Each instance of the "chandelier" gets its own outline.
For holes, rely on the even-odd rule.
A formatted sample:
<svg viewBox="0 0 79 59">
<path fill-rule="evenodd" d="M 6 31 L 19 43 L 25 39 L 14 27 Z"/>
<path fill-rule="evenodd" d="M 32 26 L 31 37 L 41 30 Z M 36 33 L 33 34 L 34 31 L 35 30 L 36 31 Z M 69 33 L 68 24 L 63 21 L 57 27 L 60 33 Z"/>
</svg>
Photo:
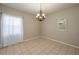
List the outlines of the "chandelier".
<svg viewBox="0 0 79 59">
<path fill-rule="evenodd" d="M 40 4 L 40 11 L 41 12 L 37 13 L 36 18 L 38 21 L 44 21 L 45 17 L 45 14 L 42 12 L 41 7 L 41 2 Z"/>
</svg>

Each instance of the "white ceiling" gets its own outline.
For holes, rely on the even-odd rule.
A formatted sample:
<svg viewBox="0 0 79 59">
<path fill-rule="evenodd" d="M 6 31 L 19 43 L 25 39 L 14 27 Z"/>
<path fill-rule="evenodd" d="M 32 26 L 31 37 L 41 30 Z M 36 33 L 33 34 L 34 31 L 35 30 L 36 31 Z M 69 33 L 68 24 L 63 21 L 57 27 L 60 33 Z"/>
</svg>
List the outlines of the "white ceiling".
<svg viewBox="0 0 79 59">
<path fill-rule="evenodd" d="M 37 14 L 35 13 L 39 12 L 40 7 L 40 3 L 4 3 L 1 5 L 5 5 L 9 7 L 14 8 L 21 11 L 27 12 L 33 14 Z M 75 3 L 42 3 L 41 6 L 42 4 L 42 8 L 43 12 L 47 14 L 55 12 L 59 10 L 60 10 L 71 7 L 79 4 Z"/>
</svg>

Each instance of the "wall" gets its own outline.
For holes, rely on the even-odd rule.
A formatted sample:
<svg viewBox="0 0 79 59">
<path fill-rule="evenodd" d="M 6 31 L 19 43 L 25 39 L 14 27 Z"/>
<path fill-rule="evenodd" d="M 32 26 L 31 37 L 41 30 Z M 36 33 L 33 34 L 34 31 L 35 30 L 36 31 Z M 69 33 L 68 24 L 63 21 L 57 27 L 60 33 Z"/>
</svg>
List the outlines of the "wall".
<svg viewBox="0 0 79 59">
<path fill-rule="evenodd" d="M 43 36 L 47 36 L 59 41 L 61 41 L 72 45 L 79 46 L 79 6 L 74 6 L 76 7 L 73 7 L 59 11 L 52 13 L 51 14 L 47 16 L 46 20 L 42 23 L 42 34 Z M 66 24 L 67 28 L 66 27 L 65 31 L 61 31 L 57 29 L 57 25 L 56 20 L 59 19 L 67 19 L 67 26 Z"/>
<path fill-rule="evenodd" d="M 40 35 L 40 28 L 39 30 L 40 26 L 39 28 L 40 24 L 35 18 L 36 17 L 31 14 L 20 11 L 15 9 L 11 8 L 1 5 L 0 4 L 0 8 L 2 8 L 2 12 L 7 13 L 12 15 L 21 16 L 23 17 L 23 22 L 24 36 L 24 40 L 27 40 L 29 38 L 35 37 Z"/>
</svg>

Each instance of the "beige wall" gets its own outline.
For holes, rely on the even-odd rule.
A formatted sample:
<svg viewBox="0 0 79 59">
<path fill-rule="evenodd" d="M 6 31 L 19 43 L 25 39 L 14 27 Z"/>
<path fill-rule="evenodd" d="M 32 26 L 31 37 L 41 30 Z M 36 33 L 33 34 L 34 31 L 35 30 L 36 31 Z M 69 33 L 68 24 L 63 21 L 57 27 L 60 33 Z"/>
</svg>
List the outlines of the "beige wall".
<svg viewBox="0 0 79 59">
<path fill-rule="evenodd" d="M 22 16 L 23 18 L 23 24 L 24 28 L 23 26 L 24 32 L 24 39 L 31 38 L 37 36 L 41 35 L 40 34 L 40 28 L 39 30 L 40 26 L 39 28 L 40 24 L 37 20 L 36 22 L 35 16 L 34 16 L 30 14 L 19 11 L 15 9 L 10 8 L 5 6 L 1 6 L 0 4 L 0 8 L 2 8 L 4 13 L 7 13 L 13 15 Z"/>
<path fill-rule="evenodd" d="M 51 14 L 47 16 L 46 21 L 45 20 L 42 24 L 42 35 L 51 37 L 52 38 L 59 41 L 62 41 L 69 44 L 79 46 L 79 6 L 75 6 L 77 7 L 74 7 L 63 10 L 53 13 L 51 13 Z M 67 19 L 67 26 L 66 31 L 59 31 L 57 28 L 56 20 L 58 19 Z"/>
</svg>

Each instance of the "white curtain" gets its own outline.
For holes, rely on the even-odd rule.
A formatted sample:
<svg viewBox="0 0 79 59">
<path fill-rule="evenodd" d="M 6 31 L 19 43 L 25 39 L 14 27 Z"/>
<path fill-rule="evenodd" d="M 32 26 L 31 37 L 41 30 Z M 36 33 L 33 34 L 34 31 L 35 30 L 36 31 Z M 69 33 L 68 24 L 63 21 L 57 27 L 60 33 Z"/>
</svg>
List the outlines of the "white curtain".
<svg viewBox="0 0 79 59">
<path fill-rule="evenodd" d="M 2 34 L 3 46 L 12 45 L 10 44 L 15 44 L 15 43 L 23 41 L 23 28 L 22 17 L 14 16 L 6 14 L 3 14 L 2 17 Z"/>
</svg>

